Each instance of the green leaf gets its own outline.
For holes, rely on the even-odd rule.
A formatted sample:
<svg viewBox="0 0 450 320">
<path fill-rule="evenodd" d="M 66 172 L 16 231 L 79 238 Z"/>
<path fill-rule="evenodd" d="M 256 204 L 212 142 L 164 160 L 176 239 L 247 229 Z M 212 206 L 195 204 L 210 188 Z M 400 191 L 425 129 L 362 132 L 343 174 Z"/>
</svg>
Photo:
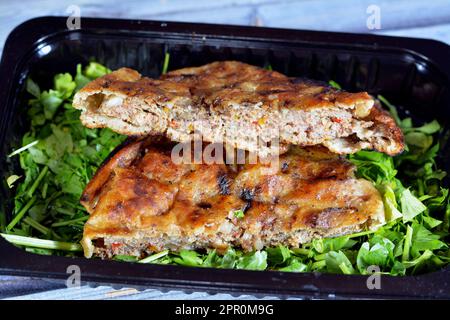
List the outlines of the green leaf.
<svg viewBox="0 0 450 320">
<path fill-rule="evenodd" d="M 424 125 L 420 127 L 412 128 L 412 130 L 423 133 L 429 135 L 436 133 L 440 130 L 441 127 L 438 121 L 437 120 L 433 120 L 432 122 L 427 123 Z M 406 129 L 403 131 L 407 132 L 410 130 Z"/>
<path fill-rule="evenodd" d="M 234 213 L 233 213 L 236 218 L 240 219 L 244 218 L 244 212 L 241 208 L 240 210 L 235 210 Z"/>
<path fill-rule="evenodd" d="M 226 268 L 231 269 L 235 267 L 237 262 L 238 256 L 236 250 L 232 249 L 234 248 L 229 248 L 226 252 L 221 261 L 220 267 L 222 268 Z"/>
<path fill-rule="evenodd" d="M 267 254 L 267 258 L 271 265 L 277 265 L 282 264 L 290 258 L 291 256 L 290 250 L 286 247 L 281 245 L 280 246 L 273 248 L 267 248 L 266 250 Z"/>
<path fill-rule="evenodd" d="M 125 255 L 115 255 L 113 259 L 118 261 L 131 262 L 137 262 L 138 260 L 139 259 L 135 256 Z"/>
<path fill-rule="evenodd" d="M 66 99 L 70 97 L 77 86 L 71 75 L 69 73 L 65 73 L 63 74 L 57 74 L 54 78 L 54 86 L 56 90 L 56 91 L 60 92 L 62 99 Z"/>
<path fill-rule="evenodd" d="M 199 256 L 197 252 L 192 250 L 181 250 L 179 253 L 179 257 L 174 258 L 173 260 L 178 264 L 188 266 L 201 266 L 203 262 L 203 259 Z"/>
<path fill-rule="evenodd" d="M 342 89 L 340 85 L 336 82 L 332 80 L 330 80 L 329 83 L 330 86 L 336 89 L 340 89 L 338 90 Z"/>
<path fill-rule="evenodd" d="M 221 258 L 217 253 L 215 249 L 214 250 L 210 250 L 206 256 L 206 257 L 202 263 L 203 266 L 206 267 L 219 267 L 221 262 Z"/>
<path fill-rule="evenodd" d="M 412 146 L 425 150 L 429 148 L 432 145 L 433 141 L 433 137 L 422 132 L 418 132 L 414 131 L 406 134 L 405 135 L 405 139 L 406 143 L 410 146 Z"/>
<path fill-rule="evenodd" d="M 307 270 L 307 266 L 298 259 L 296 258 L 292 258 L 286 266 L 278 269 L 279 271 L 290 272 L 306 272 Z"/>
<path fill-rule="evenodd" d="M 77 65 L 77 70 L 76 75 L 74 80 L 76 84 L 76 88 L 75 91 L 77 91 L 84 87 L 86 85 L 91 81 L 91 79 L 84 75 L 82 71 L 82 65 L 80 64 Z"/>
<path fill-rule="evenodd" d="M 377 265 L 375 266 L 383 267 L 387 266 L 388 262 L 393 259 L 393 252 L 395 245 L 389 240 L 380 236 L 376 235 L 368 242 L 363 243 L 361 246 L 357 256 L 357 266 L 361 274 L 366 274 L 368 266 Z"/>
<path fill-rule="evenodd" d="M 409 221 L 412 221 L 413 218 L 427 209 L 425 205 L 416 197 L 413 195 L 409 189 L 405 189 L 402 193 L 400 199 L 402 211 L 403 218 L 403 222 L 405 223 Z"/>
<path fill-rule="evenodd" d="M 383 197 L 382 197 L 384 205 L 385 211 L 385 218 L 386 222 L 390 222 L 399 218 L 402 217 L 402 213 L 399 211 L 395 194 L 393 190 L 390 186 L 386 184 L 379 187 L 381 193 L 382 193 Z"/>
<path fill-rule="evenodd" d="M 353 268 L 352 264 L 347 257 L 342 251 L 331 251 L 326 254 L 325 259 L 327 271 L 333 273 L 351 274 L 355 272 L 354 268 Z"/>
<path fill-rule="evenodd" d="M 15 175 L 10 175 L 6 180 L 7 184 L 9 188 L 13 188 L 15 182 L 21 178 L 21 176 Z"/>
<path fill-rule="evenodd" d="M 37 147 L 31 147 L 30 149 L 29 147 L 29 152 L 34 162 L 38 164 L 42 164 L 44 165 L 48 163 L 48 158 L 44 151 L 40 149 Z"/>
<path fill-rule="evenodd" d="M 441 235 L 434 234 L 423 226 L 415 222 L 411 225 L 413 230 L 411 252 L 413 257 L 417 257 L 422 251 L 428 250 L 432 251 L 438 249 L 446 247 L 445 243 L 439 240 Z"/>
<path fill-rule="evenodd" d="M 353 246 L 356 242 L 352 240 L 347 236 L 342 236 L 344 237 L 329 238 L 325 238 L 315 239 L 312 241 L 312 245 L 315 250 L 319 253 L 325 253 L 329 251 L 334 251 L 339 250 L 345 248 L 349 248 Z"/>
<path fill-rule="evenodd" d="M 396 276 L 398 275 L 401 276 L 405 275 L 406 269 L 402 262 L 396 261 L 395 261 L 392 268 L 391 269 L 390 274 Z"/>
<path fill-rule="evenodd" d="M 265 270 L 267 267 L 267 253 L 264 251 L 257 251 L 255 252 L 246 254 L 242 257 L 239 260 L 236 266 L 237 269 L 256 270 Z"/>
<path fill-rule="evenodd" d="M 390 181 L 396 176 L 397 172 L 394 165 L 393 159 L 387 155 L 382 153 L 371 151 L 365 151 L 363 150 L 349 156 L 350 161 L 357 166 L 357 176 L 370 180 L 374 182 L 378 183 L 384 180 Z"/>
<path fill-rule="evenodd" d="M 403 262 L 403 265 L 406 267 L 404 268 L 409 268 L 420 264 L 431 258 L 433 256 L 433 252 L 429 250 L 425 250 L 422 254 L 415 259 L 411 261 L 407 261 Z"/>
<path fill-rule="evenodd" d="M 427 216 L 423 216 L 422 218 L 424 222 L 425 222 L 428 227 L 428 228 L 432 229 L 436 227 L 441 224 L 442 224 L 443 221 L 436 219 L 432 217 Z"/>
<path fill-rule="evenodd" d="M 44 110 L 44 114 L 46 119 L 52 119 L 57 111 L 59 106 L 61 105 L 63 101 L 62 95 L 59 91 L 51 90 L 47 91 L 43 91 L 40 97 L 40 102 L 42 103 Z"/>
<path fill-rule="evenodd" d="M 85 71 L 85 75 L 90 78 L 93 79 L 103 76 L 111 72 L 111 70 L 104 66 L 100 64 L 95 62 L 91 62 L 86 68 Z"/>
<path fill-rule="evenodd" d="M 444 216 L 443 230 L 447 231 L 448 232 L 450 228 L 450 196 L 447 200 L 447 203 L 445 211 Z"/>
<path fill-rule="evenodd" d="M 38 99 L 40 98 L 40 96 L 41 92 L 39 87 L 31 78 L 27 78 L 26 83 L 26 89 L 28 93 L 29 93 Z"/>
</svg>

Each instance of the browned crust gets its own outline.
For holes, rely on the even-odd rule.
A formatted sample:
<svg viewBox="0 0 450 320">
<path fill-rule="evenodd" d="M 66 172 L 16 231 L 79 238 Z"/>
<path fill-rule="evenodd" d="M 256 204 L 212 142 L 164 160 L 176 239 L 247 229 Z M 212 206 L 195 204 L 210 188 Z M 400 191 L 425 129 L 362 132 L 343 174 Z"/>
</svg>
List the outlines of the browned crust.
<svg viewBox="0 0 450 320">
<path fill-rule="evenodd" d="M 368 120 L 373 121 L 374 125 L 377 129 L 379 131 L 383 132 L 386 137 L 390 137 L 392 141 L 397 143 L 392 146 L 392 150 L 389 150 L 388 154 L 394 155 L 399 153 L 403 151 L 404 147 L 404 138 L 402 130 L 398 127 L 395 121 L 391 116 L 388 111 L 382 108 L 381 103 L 377 100 L 368 117 L 367 118 Z M 383 141 L 374 141 L 375 144 L 379 142 L 379 145 L 374 147 L 379 150 Z"/>
<path fill-rule="evenodd" d="M 200 67 L 186 68 L 170 72 L 157 80 L 144 77 L 132 69 L 122 68 L 112 73 L 93 81 L 75 95 L 73 104 L 75 108 L 83 110 L 81 119 L 84 125 L 91 128 L 108 127 L 120 133 L 128 135 L 168 134 L 167 130 L 172 128 L 176 131 L 180 121 L 192 121 L 188 119 L 179 119 L 177 114 L 169 116 L 165 115 L 175 106 L 180 110 L 190 110 L 190 114 L 216 115 L 215 119 L 229 116 L 232 105 L 238 105 L 242 109 L 258 105 L 270 118 L 278 111 L 283 118 L 283 111 L 301 110 L 308 111 L 324 109 L 334 110 L 339 109 L 351 110 L 354 119 L 368 122 L 373 121 L 373 129 L 380 130 L 386 137 L 365 140 L 360 143 L 353 143 L 346 132 L 342 137 L 352 144 L 349 152 L 341 151 L 337 148 L 332 148 L 334 152 L 345 153 L 354 152 L 362 148 L 371 148 L 392 155 L 402 152 L 404 147 L 403 135 L 391 117 L 386 113 L 381 114 L 377 108 L 373 108 L 374 99 L 365 92 L 351 93 L 340 90 L 309 80 L 289 77 L 277 72 L 267 70 L 236 61 L 223 61 L 208 64 Z M 153 110 L 137 110 L 135 105 L 125 103 L 108 114 L 103 121 L 95 121 L 92 116 L 98 112 L 88 106 L 87 99 L 101 99 L 95 95 L 100 94 L 112 94 L 141 101 Z M 156 130 L 149 125 L 127 126 L 129 121 L 138 118 L 139 111 L 148 118 L 147 122 L 162 122 Z M 183 142 L 186 137 L 177 133 L 177 136 L 169 135 L 174 140 Z M 244 143 L 236 142 L 233 147 L 250 150 Z M 207 142 L 215 142 L 209 133 L 203 137 Z M 333 144 L 333 140 L 323 140 L 321 144 L 329 146 Z M 283 138 L 282 144 L 294 143 L 288 138 Z M 314 145 L 320 143 L 316 141 L 311 143 L 306 142 L 300 145 Z M 268 128 L 262 127 L 261 131 L 268 135 Z M 121 119 L 125 122 L 119 124 L 113 121 Z M 122 114 L 128 114 L 128 119 L 122 119 Z M 330 121 L 342 121 L 337 118 Z"/>
<path fill-rule="evenodd" d="M 83 193 L 83 204 L 91 215 L 84 228 L 83 244 L 86 256 L 90 257 L 94 253 L 107 256 L 118 254 L 142 254 L 165 249 L 177 250 L 185 248 L 215 248 L 221 251 L 229 246 L 238 246 L 248 251 L 279 244 L 295 247 L 316 237 L 331 237 L 371 228 L 384 221 L 384 211 L 380 195 L 370 182 L 353 177 L 354 166 L 344 159 L 320 148 L 303 148 L 294 147 L 279 158 L 278 170 L 263 173 L 262 169 L 269 168 L 267 164 L 228 165 L 222 164 L 175 164 L 170 161 L 170 144 L 155 144 L 152 137 L 131 143 L 115 154 L 100 170 Z M 97 238 L 110 243 L 106 248 L 94 247 L 91 242 Z M 245 210 L 244 218 L 238 220 L 234 215 L 235 210 Z M 124 246 L 130 246 L 136 251 L 126 251 Z"/>
<path fill-rule="evenodd" d="M 81 204 L 87 208 L 89 213 L 96 204 L 96 198 L 100 190 L 110 177 L 112 171 L 118 167 L 126 167 L 130 165 L 133 160 L 137 157 L 139 151 L 140 151 L 142 142 L 127 141 L 114 151 L 103 163 L 97 171 L 86 187 L 81 197 Z"/>
<path fill-rule="evenodd" d="M 225 61 L 223 62 L 215 62 L 199 67 L 179 69 L 163 75 L 161 79 L 175 82 L 184 88 L 186 85 L 195 98 L 212 107 L 226 110 L 231 103 L 242 104 L 251 104 L 262 103 L 262 106 L 271 110 L 290 109 L 302 109 L 330 107 L 340 104 L 348 105 L 373 100 L 366 92 L 352 93 L 341 91 L 314 81 L 298 78 L 290 78 L 276 71 L 271 71 L 236 61 Z"/>
</svg>

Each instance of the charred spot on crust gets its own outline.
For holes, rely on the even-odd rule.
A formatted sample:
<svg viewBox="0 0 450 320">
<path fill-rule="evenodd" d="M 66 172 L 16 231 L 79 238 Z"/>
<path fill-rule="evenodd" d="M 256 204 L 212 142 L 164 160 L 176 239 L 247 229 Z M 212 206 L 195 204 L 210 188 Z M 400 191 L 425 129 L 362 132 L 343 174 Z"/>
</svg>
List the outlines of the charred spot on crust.
<svg viewBox="0 0 450 320">
<path fill-rule="evenodd" d="M 250 202 L 251 201 L 254 199 L 254 194 L 252 190 L 245 188 L 241 190 L 240 197 L 242 200 Z"/>
<path fill-rule="evenodd" d="M 203 209 L 209 209 L 213 206 L 209 203 L 205 202 L 201 202 L 197 204 L 197 206 Z"/>
<path fill-rule="evenodd" d="M 103 83 L 102 82 L 101 87 L 107 89 L 105 88 L 109 88 L 112 82 L 110 79 L 105 79 Z"/>
<path fill-rule="evenodd" d="M 230 182 L 228 178 L 225 173 L 220 173 L 218 176 L 217 180 L 221 196 L 222 195 L 229 195 L 230 193 L 230 188 L 229 190 Z"/>
</svg>

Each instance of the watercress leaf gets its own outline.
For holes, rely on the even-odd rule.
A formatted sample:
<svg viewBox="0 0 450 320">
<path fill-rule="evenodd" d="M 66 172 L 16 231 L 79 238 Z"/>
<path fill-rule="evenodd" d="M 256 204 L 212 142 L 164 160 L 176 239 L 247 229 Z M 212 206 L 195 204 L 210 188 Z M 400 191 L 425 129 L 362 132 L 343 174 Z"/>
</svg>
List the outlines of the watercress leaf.
<svg viewBox="0 0 450 320">
<path fill-rule="evenodd" d="M 39 87 L 31 78 L 27 78 L 26 83 L 26 89 L 28 93 L 29 93 L 38 99 L 40 98 L 40 96 L 41 92 Z"/>
<path fill-rule="evenodd" d="M 178 264 L 188 266 L 201 266 L 203 262 L 203 260 L 196 251 L 190 250 L 181 250 L 179 253 L 179 257 L 175 257 L 173 260 Z"/>
<path fill-rule="evenodd" d="M 265 270 L 267 267 L 267 252 L 263 251 L 254 251 L 256 252 L 246 254 L 242 257 L 239 260 L 236 266 L 237 269 L 256 270 Z"/>
<path fill-rule="evenodd" d="M 86 68 L 84 73 L 85 75 L 86 76 L 92 79 L 96 79 L 97 78 L 105 75 L 111 72 L 111 70 L 104 66 L 100 64 L 95 62 L 91 62 Z"/>
<path fill-rule="evenodd" d="M 220 266 L 221 262 L 221 258 L 217 253 L 215 249 L 214 250 L 210 250 L 206 256 L 202 264 L 205 267 L 216 267 Z"/>
<path fill-rule="evenodd" d="M 390 185 L 386 184 L 382 185 L 380 185 L 378 189 L 382 194 L 382 199 L 384 204 L 385 210 L 385 218 L 386 222 L 390 222 L 399 218 L 402 217 L 402 213 L 398 210 L 398 207 L 395 193 Z"/>
<path fill-rule="evenodd" d="M 369 266 L 375 265 L 381 267 L 385 267 L 388 263 L 388 261 L 394 257 L 393 251 L 395 246 L 391 241 L 378 235 L 372 237 L 369 242 L 364 242 L 361 246 L 357 256 L 357 266 L 359 270 L 362 274 L 366 274 L 366 271 Z"/>
<path fill-rule="evenodd" d="M 82 65 L 80 64 L 78 64 L 75 78 L 76 87 L 75 91 L 77 91 L 84 87 L 85 85 L 91 81 L 91 79 L 84 75 L 82 71 Z"/>
<path fill-rule="evenodd" d="M 221 261 L 220 267 L 223 268 L 227 268 L 231 269 L 235 267 L 236 263 L 237 263 L 238 255 L 236 250 L 232 248 L 228 248 Z"/>
<path fill-rule="evenodd" d="M 406 267 L 404 268 L 409 268 L 417 265 L 429 259 L 433 256 L 433 252 L 429 250 L 425 250 L 422 254 L 415 259 L 410 261 L 406 261 L 402 264 Z"/>
<path fill-rule="evenodd" d="M 61 74 L 57 74 L 54 78 L 54 86 L 56 91 L 60 92 L 60 97 L 61 95 L 62 99 L 66 99 L 70 97 L 76 87 L 76 84 L 71 75 L 71 74 L 67 73 L 63 73 Z"/>
<path fill-rule="evenodd" d="M 269 261 L 272 265 L 278 265 L 283 263 L 291 257 L 291 255 L 290 251 L 287 247 L 280 245 L 280 246 L 272 248 L 268 248 L 266 249 L 268 262 Z"/>
<path fill-rule="evenodd" d="M 427 209 L 425 205 L 416 197 L 413 195 L 409 189 L 405 189 L 402 193 L 400 199 L 402 211 L 403 221 L 405 223 L 409 221 L 412 221 L 413 218 Z"/>
<path fill-rule="evenodd" d="M 406 269 L 402 262 L 396 261 L 395 261 L 391 269 L 390 273 L 391 275 L 400 276 L 405 275 Z"/>
<path fill-rule="evenodd" d="M 432 145 L 433 141 L 433 137 L 422 132 L 413 131 L 406 134 L 405 135 L 405 139 L 406 143 L 410 146 L 413 146 L 422 150 L 426 150 L 427 149 Z"/>
<path fill-rule="evenodd" d="M 434 234 L 419 223 L 413 222 L 412 227 L 413 231 L 412 238 L 411 253 L 413 257 L 419 256 L 420 252 L 428 250 L 432 251 L 438 249 L 446 247 L 445 243 L 439 240 L 441 235 Z"/>
<path fill-rule="evenodd" d="M 302 263 L 299 259 L 295 258 L 291 258 L 293 259 L 290 259 L 286 266 L 278 269 L 279 271 L 292 272 L 306 272 L 308 267 L 307 266 L 306 264 Z"/>
<path fill-rule="evenodd" d="M 34 146 L 34 147 L 29 148 L 28 150 L 34 162 L 40 164 L 47 164 L 48 162 L 48 158 L 46 154 L 39 148 Z"/>
<path fill-rule="evenodd" d="M 40 102 L 43 106 L 43 107 L 45 118 L 49 120 L 53 118 L 60 105 L 62 104 L 63 100 L 62 94 L 58 91 L 57 91 L 50 89 L 49 91 L 45 91 L 41 93 L 40 98 Z"/>
<path fill-rule="evenodd" d="M 423 125 L 424 126 L 414 128 L 415 131 L 417 131 L 430 135 L 435 133 L 439 131 L 441 127 L 438 121 L 436 120 L 434 120 L 430 122 Z"/>
<path fill-rule="evenodd" d="M 339 250 L 345 248 L 349 248 L 353 246 L 356 242 L 348 237 L 344 236 L 342 237 L 318 239 L 314 239 L 312 242 L 312 245 L 315 250 L 320 253 L 324 253 L 330 251 L 334 251 Z"/>
<path fill-rule="evenodd" d="M 424 222 L 427 226 L 428 228 L 432 229 L 436 227 L 442 223 L 444 221 L 439 220 L 429 216 L 423 216 L 422 218 Z"/>
<path fill-rule="evenodd" d="M 325 258 L 326 266 L 327 271 L 332 273 L 351 274 L 355 272 L 354 268 L 353 268 L 352 264 L 345 254 L 341 251 L 331 251 L 326 254 Z"/>
</svg>

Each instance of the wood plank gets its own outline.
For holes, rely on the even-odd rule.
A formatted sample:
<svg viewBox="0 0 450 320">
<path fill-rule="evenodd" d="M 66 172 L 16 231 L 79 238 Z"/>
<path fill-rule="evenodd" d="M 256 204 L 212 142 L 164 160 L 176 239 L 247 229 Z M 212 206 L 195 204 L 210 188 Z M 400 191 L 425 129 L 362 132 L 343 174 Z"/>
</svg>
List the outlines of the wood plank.
<svg viewBox="0 0 450 320">
<path fill-rule="evenodd" d="M 450 5 L 449 0 L 435 0 L 431 1 L 415 0 L 399 0 L 395 1 L 379 0 L 356 0 L 338 1 L 319 0 L 315 1 L 303 1 L 279 4 L 263 4 L 258 7 L 257 14 L 264 26 L 333 31 L 358 32 L 365 32 L 369 31 L 365 22 L 369 16 L 366 12 L 368 6 L 373 4 L 379 6 L 381 11 L 381 26 L 382 30 L 417 27 L 441 24 L 450 23 Z"/>
</svg>

